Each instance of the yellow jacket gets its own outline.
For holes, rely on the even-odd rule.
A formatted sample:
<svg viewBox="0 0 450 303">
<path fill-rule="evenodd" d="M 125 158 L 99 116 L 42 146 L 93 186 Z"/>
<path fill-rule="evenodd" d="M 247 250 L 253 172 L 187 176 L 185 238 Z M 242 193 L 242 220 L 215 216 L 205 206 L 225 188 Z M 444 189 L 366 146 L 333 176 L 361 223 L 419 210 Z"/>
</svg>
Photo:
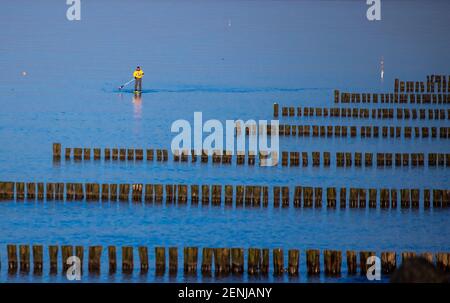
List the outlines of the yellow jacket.
<svg viewBox="0 0 450 303">
<path fill-rule="evenodd" d="M 133 73 L 133 77 L 139 79 L 141 79 L 144 75 L 144 71 L 142 70 L 135 70 Z"/>
</svg>

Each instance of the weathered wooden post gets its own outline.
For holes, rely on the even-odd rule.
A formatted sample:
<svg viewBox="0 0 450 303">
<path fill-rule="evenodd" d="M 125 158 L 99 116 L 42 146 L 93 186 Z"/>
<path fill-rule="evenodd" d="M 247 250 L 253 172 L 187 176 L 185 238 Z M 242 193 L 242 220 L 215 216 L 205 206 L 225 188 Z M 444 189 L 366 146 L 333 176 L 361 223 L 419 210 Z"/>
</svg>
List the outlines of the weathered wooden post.
<svg viewBox="0 0 450 303">
<path fill-rule="evenodd" d="M 62 272 L 63 274 L 66 273 L 70 266 L 70 264 L 67 264 L 67 259 L 72 256 L 73 256 L 73 246 L 67 245 L 62 245 L 61 248 L 61 253 L 62 259 L 61 257 L 62 265 Z"/>
<path fill-rule="evenodd" d="M 191 204 L 193 205 L 198 204 L 199 198 L 199 186 L 197 185 L 191 185 Z"/>
<path fill-rule="evenodd" d="M 324 165 L 325 167 L 329 167 L 330 165 L 330 152 L 325 152 L 323 153 L 324 161 Z"/>
<path fill-rule="evenodd" d="M 356 274 L 357 268 L 357 261 L 356 252 L 354 251 L 348 251 L 346 252 L 347 266 L 347 273 L 350 275 Z"/>
<path fill-rule="evenodd" d="M 214 254 L 215 270 L 216 274 L 221 275 L 226 275 L 230 273 L 230 249 L 228 248 L 218 248 L 214 249 Z"/>
<path fill-rule="evenodd" d="M 144 156 L 143 153 L 144 155 L 143 149 L 136 149 L 135 152 L 135 160 L 138 161 L 143 161 Z"/>
<path fill-rule="evenodd" d="M 311 187 L 304 187 L 303 190 L 303 201 L 304 205 L 303 206 L 304 208 L 308 208 L 312 207 L 313 203 L 313 188 Z"/>
<path fill-rule="evenodd" d="M 299 255 L 300 253 L 298 249 L 290 249 L 288 252 L 288 274 L 291 276 L 298 276 L 299 272 L 298 270 L 299 268 Z"/>
<path fill-rule="evenodd" d="M 66 161 L 70 161 L 71 159 L 71 148 L 65 148 L 65 159 Z"/>
<path fill-rule="evenodd" d="M 146 274 L 148 271 L 149 266 L 148 261 L 148 248 L 145 246 L 141 246 L 137 248 L 139 249 L 138 250 L 140 262 L 140 273 L 142 274 Z"/>
<path fill-rule="evenodd" d="M 382 252 L 381 255 L 381 268 L 383 273 L 388 274 L 392 273 L 396 268 L 396 253 L 394 252 Z"/>
<path fill-rule="evenodd" d="M 231 185 L 225 185 L 225 205 L 232 205 L 233 199 L 233 186 Z"/>
<path fill-rule="evenodd" d="M 89 252 L 88 259 L 88 270 L 90 273 L 99 274 L 101 269 L 101 261 L 100 263 L 102 251 L 102 246 L 90 246 L 89 249 L 88 254 Z"/>
<path fill-rule="evenodd" d="M 391 189 L 391 208 L 397 208 L 397 189 Z"/>
<path fill-rule="evenodd" d="M 8 265 L 8 273 L 11 274 L 15 274 L 17 271 L 18 266 L 17 247 L 18 246 L 9 244 L 10 245 L 7 245 Z"/>
<path fill-rule="evenodd" d="M 165 247 L 155 247 L 155 272 L 157 276 L 161 276 L 164 275 L 166 268 L 166 258 Z"/>
<path fill-rule="evenodd" d="M 346 188 L 340 188 L 340 208 L 346 208 L 347 200 Z"/>
<path fill-rule="evenodd" d="M 371 256 L 375 256 L 375 252 L 367 251 L 360 251 L 360 271 L 361 275 L 366 275 L 368 268 L 373 265 L 371 264 L 367 264 L 367 259 Z"/>
<path fill-rule="evenodd" d="M 285 207 L 289 207 L 290 202 L 289 187 L 285 186 L 283 186 L 282 189 L 282 206 Z"/>
<path fill-rule="evenodd" d="M 25 196 L 25 183 L 23 182 L 17 182 L 15 183 L 16 191 L 16 200 L 24 200 Z"/>
<path fill-rule="evenodd" d="M 317 187 L 315 188 L 314 189 L 314 207 L 317 208 L 322 208 L 322 189 L 321 187 Z"/>
<path fill-rule="evenodd" d="M 261 260 L 260 269 L 260 273 L 263 275 L 268 275 L 269 271 L 269 267 L 270 263 L 269 258 L 269 253 L 270 253 L 268 248 L 263 248 L 265 249 L 261 249 L 261 256 L 262 256 Z"/>
<path fill-rule="evenodd" d="M 319 274 L 320 272 L 320 251 L 315 249 L 310 249 L 306 250 L 306 259 L 307 271 L 308 275 L 312 275 Z"/>
<path fill-rule="evenodd" d="M 129 246 L 123 246 L 122 249 L 122 272 L 125 274 L 131 274 L 133 270 L 134 266 L 133 257 L 133 247 Z"/>
<path fill-rule="evenodd" d="M 241 248 L 232 248 L 231 251 L 231 270 L 233 274 L 243 274 L 244 270 L 244 250 Z"/>
<path fill-rule="evenodd" d="M 208 185 L 202 185 L 202 204 L 205 205 L 209 205 L 210 203 L 210 186 Z"/>
<path fill-rule="evenodd" d="M 325 274 L 328 275 L 338 276 L 341 274 L 341 270 L 342 256 L 341 251 L 331 250 L 324 250 L 324 258 Z"/>
<path fill-rule="evenodd" d="M 142 202 L 142 194 L 143 184 L 133 184 L 132 187 L 132 201 L 137 202 Z"/>
<path fill-rule="evenodd" d="M 284 273 L 284 257 L 283 250 L 279 248 L 274 248 L 272 252 L 273 254 L 273 258 L 274 270 L 273 274 L 276 276 L 281 275 Z"/>
<path fill-rule="evenodd" d="M 120 184 L 119 187 L 119 201 L 126 202 L 130 201 L 129 200 L 130 186 L 130 184 Z"/>
<path fill-rule="evenodd" d="M 79 258 L 80 262 L 80 270 L 82 273 L 83 269 L 84 252 L 84 247 L 82 246 L 75 246 L 75 256 Z"/>
<path fill-rule="evenodd" d="M 21 245 L 19 246 L 20 266 L 20 271 L 24 273 L 28 273 L 30 270 L 30 249 L 29 245 Z"/>
<path fill-rule="evenodd" d="M 336 188 L 332 187 L 333 188 L 327 188 L 327 207 L 330 208 L 335 208 L 336 206 Z"/>
<path fill-rule="evenodd" d="M 60 161 L 61 159 L 61 144 L 59 143 L 53 143 L 53 160 L 56 161 Z"/>
<path fill-rule="evenodd" d="M 135 153 L 134 149 L 130 148 L 128 149 L 127 150 L 127 160 L 130 161 L 134 161 L 135 157 Z"/>
<path fill-rule="evenodd" d="M 377 189 L 372 189 L 374 188 L 370 189 L 369 190 L 369 208 L 376 208 L 377 206 Z"/>
<path fill-rule="evenodd" d="M 112 202 L 116 202 L 117 200 L 117 195 L 118 191 L 117 184 L 110 184 L 110 201 Z"/>
<path fill-rule="evenodd" d="M 280 203 L 280 187 L 278 186 L 274 186 L 273 189 L 273 203 L 274 207 L 279 207 Z"/>
<path fill-rule="evenodd" d="M 91 158 L 91 149 L 89 148 L 84 148 L 83 151 L 83 159 L 86 160 L 90 160 Z"/>
<path fill-rule="evenodd" d="M 46 186 L 46 199 L 49 200 L 54 200 L 55 196 L 55 184 L 53 183 L 47 183 Z"/>
<path fill-rule="evenodd" d="M 77 161 L 81 161 L 82 159 L 83 149 L 81 148 L 76 148 L 72 149 L 74 150 L 74 160 Z"/>
<path fill-rule="evenodd" d="M 147 149 L 146 152 L 146 157 L 147 161 L 152 162 L 154 159 L 154 150 L 152 149 Z"/>
<path fill-rule="evenodd" d="M 269 189 L 269 187 L 267 186 L 263 186 L 262 189 L 262 201 L 263 207 L 267 207 L 268 205 L 268 199 L 269 193 L 268 195 Z"/>
<path fill-rule="evenodd" d="M 33 245 L 33 273 L 37 275 L 38 275 L 42 274 L 43 268 L 43 246 L 41 245 Z"/>
<path fill-rule="evenodd" d="M 105 148 L 104 151 L 104 160 L 106 161 L 110 161 L 111 159 L 111 149 L 109 148 Z"/>
<path fill-rule="evenodd" d="M 198 252 L 198 248 L 196 247 L 185 247 L 184 250 L 184 270 L 185 274 L 196 274 L 197 272 Z"/>
<path fill-rule="evenodd" d="M 93 149 L 94 153 L 94 160 L 98 161 L 99 160 L 101 159 L 101 149 L 99 148 L 95 148 Z"/>
<path fill-rule="evenodd" d="M 178 268 L 178 248 L 176 247 L 169 247 L 169 275 L 173 276 L 177 274 Z"/>
<path fill-rule="evenodd" d="M 221 205 L 221 198 L 222 186 L 220 185 L 212 185 L 212 205 L 219 206 Z"/>
<path fill-rule="evenodd" d="M 440 252 L 438 254 L 437 252 L 435 256 L 436 260 L 436 267 L 440 270 L 444 272 L 449 272 L 450 270 L 450 253 L 446 253 Z"/>
<path fill-rule="evenodd" d="M 211 248 L 203 248 L 202 251 L 202 261 L 201 270 L 202 274 L 206 276 L 210 276 L 211 274 L 212 267 L 213 253 L 213 249 Z"/>
<path fill-rule="evenodd" d="M 119 157 L 120 161 L 124 161 L 126 160 L 127 150 L 124 148 L 120 148 L 119 151 Z"/>
<path fill-rule="evenodd" d="M 36 198 L 36 183 L 27 183 L 27 199 L 31 200 L 35 200 Z M 1 201 L 1 197 L 0 199 Z"/>
<path fill-rule="evenodd" d="M 201 157 L 201 163 L 207 163 L 208 161 L 208 152 L 206 150 L 202 150 Z"/>
<path fill-rule="evenodd" d="M 248 266 L 247 271 L 249 275 L 256 275 L 260 273 L 261 263 L 261 250 L 256 248 L 249 248 L 248 251 L 248 260 L 247 264 Z"/>
<path fill-rule="evenodd" d="M 108 246 L 108 251 L 109 269 L 109 274 L 113 274 L 116 273 L 117 269 L 117 258 L 116 247 L 114 246 Z"/>
<path fill-rule="evenodd" d="M 49 251 L 50 269 L 50 274 L 56 274 L 57 272 L 57 264 L 58 250 L 58 246 L 52 245 L 48 247 Z"/>
</svg>

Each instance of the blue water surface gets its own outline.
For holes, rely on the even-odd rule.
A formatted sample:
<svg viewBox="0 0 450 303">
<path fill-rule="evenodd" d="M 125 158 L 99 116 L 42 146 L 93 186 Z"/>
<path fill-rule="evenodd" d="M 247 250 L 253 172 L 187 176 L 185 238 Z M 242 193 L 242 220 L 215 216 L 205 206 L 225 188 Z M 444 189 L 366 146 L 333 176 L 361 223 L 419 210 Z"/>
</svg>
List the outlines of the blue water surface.
<svg viewBox="0 0 450 303">
<path fill-rule="evenodd" d="M 60 182 L 287 185 L 381 188 L 449 188 L 449 171 L 444 167 L 339 168 L 333 167 L 241 167 L 194 163 L 65 162 L 55 165 L 51 160 L 52 142 L 60 142 L 65 147 L 169 148 L 174 134 L 169 130 L 176 119 L 193 121 L 194 111 L 202 111 L 204 121 L 211 119 L 272 119 L 274 101 L 283 106 L 334 107 L 333 91 L 393 93 L 394 79 L 425 81 L 428 74 L 448 75 L 450 64 L 448 32 L 450 1 L 383 1 L 381 22 L 368 22 L 365 1 L 205 1 L 126 1 L 112 0 L 82 1 L 82 20 L 67 21 L 65 1 L 2 0 L 0 16 L 0 181 Z M 147 245 L 150 249 L 150 273 L 146 276 L 107 275 L 106 252 L 102 259 L 102 274 L 98 277 L 84 275 L 83 281 L 119 282 L 124 281 L 216 281 L 220 278 L 183 277 L 181 269 L 175 278 L 154 276 L 154 246 L 178 246 L 181 266 L 181 248 L 185 246 L 214 247 L 267 247 L 297 248 L 302 251 L 299 278 L 261 278 L 273 282 L 366 281 L 364 277 L 346 275 L 343 261 L 343 279 L 307 278 L 304 249 L 374 250 L 378 253 L 385 250 L 425 252 L 450 251 L 448 210 L 315 209 L 231 208 L 220 207 L 147 205 L 130 203 L 1 201 L 0 209 L 0 256 L 2 265 L 7 263 L 6 244 L 83 245 Z M 435 138 L 323 138 L 281 137 L 279 149 L 288 151 L 371 152 L 449 152 L 450 140 Z M 448 120 L 382 120 L 341 118 L 293 117 L 280 119 L 280 123 L 320 125 L 449 126 Z M 45 268 L 43 276 L 25 275 L 7 276 L 5 264 L 0 270 L 0 282 L 66 282 L 61 274 L 52 277 Z M 119 86 L 129 80 L 136 64 L 145 70 L 142 95 L 136 99 L 131 85 L 119 90 Z M 407 105 L 407 108 L 445 108 L 449 105 Z M 372 108 L 398 105 L 357 104 L 359 108 Z M 225 281 L 254 281 L 245 275 L 239 278 L 227 277 Z M 380 58 L 384 58 L 385 78 L 380 80 Z"/>
</svg>

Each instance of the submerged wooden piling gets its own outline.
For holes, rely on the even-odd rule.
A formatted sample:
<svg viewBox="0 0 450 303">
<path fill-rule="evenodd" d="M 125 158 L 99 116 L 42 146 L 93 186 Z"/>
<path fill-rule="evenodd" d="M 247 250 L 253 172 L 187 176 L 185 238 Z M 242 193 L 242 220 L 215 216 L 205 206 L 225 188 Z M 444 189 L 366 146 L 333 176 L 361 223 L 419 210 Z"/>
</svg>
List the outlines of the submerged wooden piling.
<svg viewBox="0 0 450 303">
<path fill-rule="evenodd" d="M 116 247 L 114 246 L 108 246 L 108 251 L 109 269 L 109 274 L 113 274 L 116 273 L 117 269 L 117 256 Z"/>
<path fill-rule="evenodd" d="M 325 274 L 328 275 L 338 276 L 342 273 L 341 272 L 342 254 L 341 251 L 331 250 L 324 250 L 324 258 Z"/>
<path fill-rule="evenodd" d="M 8 265 L 8 273 L 11 274 L 16 273 L 17 271 L 18 266 L 17 247 L 18 246 L 9 244 L 10 245 L 7 245 Z"/>
<path fill-rule="evenodd" d="M 38 275 L 42 274 L 43 268 L 43 246 L 41 245 L 33 245 L 33 249 L 32 247 L 33 253 L 33 273 L 37 275 Z"/>
<path fill-rule="evenodd" d="M 356 252 L 354 251 L 346 251 L 347 267 L 347 273 L 350 275 L 356 274 L 357 270 L 357 259 Z"/>
<path fill-rule="evenodd" d="M 148 248 L 145 246 L 139 246 L 138 249 L 139 256 L 140 262 L 140 273 L 142 274 L 146 274 L 148 271 L 149 266 L 148 255 Z"/>
<path fill-rule="evenodd" d="M 56 274 L 57 272 L 57 264 L 58 250 L 58 246 L 52 245 L 48 247 L 49 256 L 50 264 L 50 274 Z"/>
<path fill-rule="evenodd" d="M 122 249 L 122 272 L 126 274 L 131 274 L 134 268 L 133 255 L 133 247 L 129 246 L 123 246 Z"/>
<path fill-rule="evenodd" d="M 169 275 L 176 275 L 178 270 L 178 248 L 176 247 L 169 247 Z"/>
<path fill-rule="evenodd" d="M 256 275 L 260 273 L 261 265 L 261 250 L 257 248 L 249 248 L 248 250 L 248 254 L 247 271 L 249 275 Z"/>
<path fill-rule="evenodd" d="M 288 252 L 288 274 L 291 276 L 298 276 L 299 272 L 299 257 L 300 253 L 298 249 L 290 249 Z"/>
<path fill-rule="evenodd" d="M 88 270 L 90 273 L 99 274 L 100 272 L 101 266 L 101 262 L 102 246 L 91 246 L 89 247 L 88 256 Z"/>
<path fill-rule="evenodd" d="M 166 268 L 166 257 L 165 248 L 163 247 L 155 247 L 155 269 L 156 275 L 164 275 Z"/>
<path fill-rule="evenodd" d="M 185 247 L 184 250 L 184 270 L 185 274 L 196 274 L 197 272 L 198 252 L 198 248 L 196 247 Z"/>
<path fill-rule="evenodd" d="M 371 264 L 367 264 L 367 259 L 371 256 L 375 256 L 375 252 L 367 251 L 360 251 L 360 271 L 361 275 L 365 275 L 366 274 L 369 267 L 373 265 Z"/>
<path fill-rule="evenodd" d="M 273 264 L 274 268 L 273 271 L 274 275 L 282 275 L 284 272 L 284 259 L 283 250 L 280 248 L 275 248 L 272 250 L 273 256 Z"/>
<path fill-rule="evenodd" d="M 383 273 L 388 274 L 392 273 L 396 268 L 396 253 L 394 252 L 382 252 L 381 255 L 381 268 Z"/>
<path fill-rule="evenodd" d="M 310 275 L 315 275 L 320 273 L 320 251 L 315 249 L 309 249 L 307 250 L 306 251 L 306 257 L 307 273 Z"/>
<path fill-rule="evenodd" d="M 202 253 L 202 260 L 201 271 L 203 275 L 210 276 L 211 274 L 212 267 L 213 253 L 213 249 L 211 248 L 203 248 Z"/>
<path fill-rule="evenodd" d="M 216 274 L 221 275 L 226 275 L 230 273 L 230 249 L 228 248 L 217 248 L 213 250 L 214 254 L 214 258 L 215 270 Z"/>
<path fill-rule="evenodd" d="M 28 273 L 30 270 L 30 249 L 29 245 L 20 245 L 19 247 L 20 267 L 20 271 L 23 273 Z"/>
<path fill-rule="evenodd" d="M 61 259 L 62 263 L 61 265 L 63 275 L 65 273 L 66 273 L 70 266 L 70 264 L 67 264 L 67 261 L 69 257 L 73 256 L 73 246 L 67 245 L 62 245 L 61 248 Z"/>
<path fill-rule="evenodd" d="M 53 143 L 53 160 L 56 161 L 60 161 L 61 159 L 61 144 L 59 143 Z"/>
<path fill-rule="evenodd" d="M 233 274 L 242 274 L 244 271 L 244 250 L 241 248 L 232 248 L 231 251 L 231 270 Z"/>
</svg>

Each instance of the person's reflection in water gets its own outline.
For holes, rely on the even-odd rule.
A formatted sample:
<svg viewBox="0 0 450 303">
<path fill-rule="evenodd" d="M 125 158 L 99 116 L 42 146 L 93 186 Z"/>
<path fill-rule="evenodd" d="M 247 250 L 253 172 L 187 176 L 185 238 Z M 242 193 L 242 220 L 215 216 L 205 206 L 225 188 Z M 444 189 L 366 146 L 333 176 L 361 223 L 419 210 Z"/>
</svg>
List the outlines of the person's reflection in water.
<svg viewBox="0 0 450 303">
<path fill-rule="evenodd" d="M 134 116 L 135 120 L 140 120 L 142 116 L 142 98 L 141 94 L 135 94 L 133 97 L 132 101 L 134 109 Z"/>
<path fill-rule="evenodd" d="M 140 136 L 142 131 L 142 98 L 141 94 L 134 94 L 132 99 L 133 109 L 133 134 L 136 136 Z"/>
</svg>

